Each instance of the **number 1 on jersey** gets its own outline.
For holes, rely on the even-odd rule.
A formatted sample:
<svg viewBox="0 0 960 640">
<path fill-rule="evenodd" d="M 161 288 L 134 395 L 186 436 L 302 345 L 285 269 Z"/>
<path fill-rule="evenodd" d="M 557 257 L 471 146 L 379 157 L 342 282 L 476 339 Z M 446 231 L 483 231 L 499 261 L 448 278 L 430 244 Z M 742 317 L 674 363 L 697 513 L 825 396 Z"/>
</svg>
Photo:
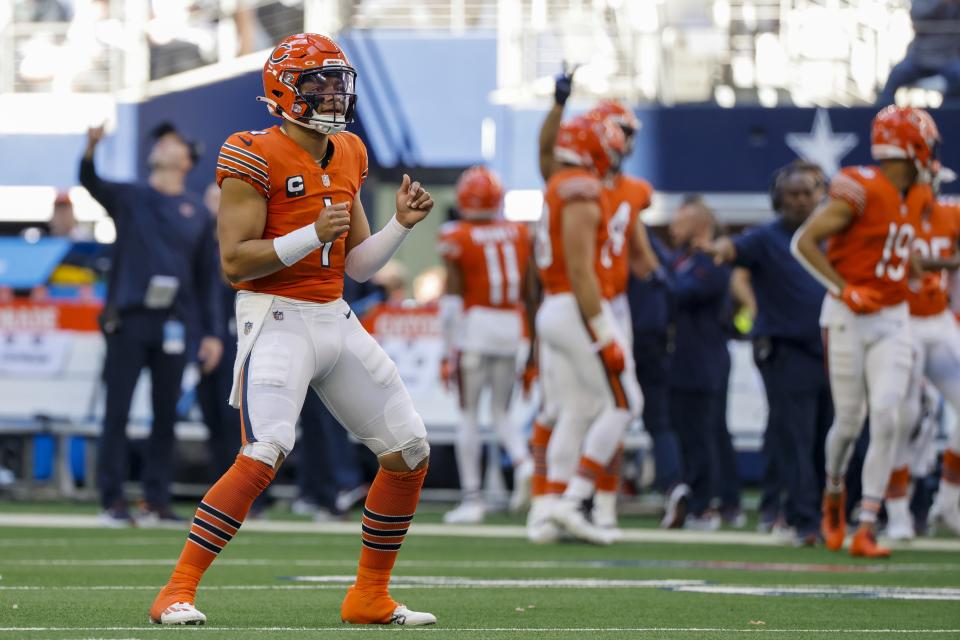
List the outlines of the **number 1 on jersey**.
<svg viewBox="0 0 960 640">
<path fill-rule="evenodd" d="M 330 254 L 334 241 L 322 243 L 321 248 L 321 267 L 330 267 Z M 328 207 L 333 205 L 332 197 L 327 196 L 323 196 L 324 207 Z"/>
</svg>

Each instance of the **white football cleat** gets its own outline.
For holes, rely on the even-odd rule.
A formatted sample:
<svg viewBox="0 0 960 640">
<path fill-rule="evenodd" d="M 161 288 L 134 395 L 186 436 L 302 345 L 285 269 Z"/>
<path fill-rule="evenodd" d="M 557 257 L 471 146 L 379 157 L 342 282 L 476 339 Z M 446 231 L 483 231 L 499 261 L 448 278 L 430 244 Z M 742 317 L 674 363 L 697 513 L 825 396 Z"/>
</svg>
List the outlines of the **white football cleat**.
<svg viewBox="0 0 960 640">
<path fill-rule="evenodd" d="M 960 535 L 960 507 L 956 506 L 945 506 L 941 501 L 936 501 L 930 511 L 929 517 L 931 522 L 936 525 L 942 523 L 948 527 L 955 535 Z"/>
<path fill-rule="evenodd" d="M 412 611 L 402 604 L 396 607 L 388 624 L 393 624 L 401 626 L 422 626 L 435 624 L 438 620 L 432 613 Z"/>
<path fill-rule="evenodd" d="M 452 510 L 445 513 L 443 517 L 443 522 L 449 524 L 477 524 L 482 523 L 485 517 L 485 507 L 483 503 L 478 501 L 470 501 L 468 502 L 463 502 Z"/>
<path fill-rule="evenodd" d="M 531 499 L 531 485 L 534 468 L 532 459 L 528 459 L 513 468 L 513 478 L 514 486 L 509 503 L 509 510 L 513 513 L 519 513 L 529 506 Z"/>
<path fill-rule="evenodd" d="M 598 492 L 594 494 L 593 503 L 593 507 L 591 513 L 591 519 L 594 525 L 607 529 L 616 528 L 618 524 L 616 506 L 617 493 L 609 492 Z"/>
<path fill-rule="evenodd" d="M 204 625 L 206 621 L 206 616 L 201 612 L 195 608 L 193 604 L 184 602 L 176 602 L 167 607 L 162 613 L 159 620 L 151 619 L 152 623 L 166 625 Z"/>
<path fill-rule="evenodd" d="M 590 543 L 604 546 L 614 543 L 613 534 L 594 525 L 587 520 L 577 503 L 571 500 L 561 498 L 554 503 L 550 516 L 552 521 L 558 525 L 561 529 L 569 533 L 576 538 Z"/>
<path fill-rule="evenodd" d="M 915 538 L 915 533 L 912 515 L 909 510 L 909 504 L 907 498 L 896 498 L 886 500 L 886 507 L 888 519 L 885 533 L 885 537 L 894 540 L 911 540 Z"/>
<path fill-rule="evenodd" d="M 550 513 L 555 498 L 551 496 L 536 496 L 531 501 L 531 506 L 528 514 L 526 526 L 528 541 L 535 544 L 551 544 L 557 542 L 560 538 L 560 530 L 550 518 Z"/>
</svg>

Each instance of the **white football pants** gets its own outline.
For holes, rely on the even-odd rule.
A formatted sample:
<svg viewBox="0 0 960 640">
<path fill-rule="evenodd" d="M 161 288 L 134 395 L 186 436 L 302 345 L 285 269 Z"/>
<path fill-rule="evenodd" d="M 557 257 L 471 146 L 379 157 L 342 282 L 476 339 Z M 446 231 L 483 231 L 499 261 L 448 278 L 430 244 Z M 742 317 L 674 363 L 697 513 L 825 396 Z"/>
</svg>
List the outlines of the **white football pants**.
<svg viewBox="0 0 960 640">
<path fill-rule="evenodd" d="M 835 420 L 827 436 L 826 449 L 826 470 L 828 475 L 837 478 L 845 474 L 855 443 L 861 432 L 868 412 L 870 419 L 870 441 L 863 467 L 862 482 L 864 499 L 882 502 L 893 465 L 896 448 L 901 439 L 901 421 L 899 413 L 909 388 L 912 365 L 909 313 L 905 303 L 868 315 L 856 315 L 841 301 L 827 294 L 821 314 L 821 324 L 826 331 L 825 337 L 831 389 L 835 408 Z"/>
</svg>

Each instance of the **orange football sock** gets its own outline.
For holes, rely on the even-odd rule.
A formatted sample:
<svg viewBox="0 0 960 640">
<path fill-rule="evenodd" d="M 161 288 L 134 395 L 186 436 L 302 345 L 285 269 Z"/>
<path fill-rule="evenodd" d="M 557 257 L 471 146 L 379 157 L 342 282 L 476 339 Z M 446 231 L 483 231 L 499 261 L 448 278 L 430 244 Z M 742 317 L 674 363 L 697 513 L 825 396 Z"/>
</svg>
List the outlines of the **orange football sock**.
<svg viewBox="0 0 960 640">
<path fill-rule="evenodd" d="M 565 492 L 567 487 L 567 483 L 563 482 L 556 482 L 546 481 L 545 485 L 545 494 L 561 495 Z"/>
<path fill-rule="evenodd" d="M 596 490 L 599 491 L 612 493 L 617 491 L 619 484 L 623 459 L 624 450 L 622 444 L 617 450 L 610 462 L 597 477 L 596 482 Z"/>
<path fill-rule="evenodd" d="M 361 591 L 371 591 L 386 594 L 391 572 L 400 548 L 415 513 L 427 468 L 406 472 L 395 472 L 380 468 L 367 496 L 362 517 L 362 545 L 355 588 Z"/>
<path fill-rule="evenodd" d="M 960 453 L 950 449 L 945 449 L 942 462 L 942 477 L 945 482 L 956 485 L 960 485 Z"/>
<path fill-rule="evenodd" d="M 908 467 L 904 466 L 893 470 L 891 473 L 886 493 L 886 499 L 894 499 L 906 497 L 909 491 L 910 476 Z"/>
<path fill-rule="evenodd" d="M 532 433 L 530 442 L 532 457 L 534 464 L 534 471 L 531 482 L 531 495 L 535 497 L 547 494 L 547 465 L 546 461 L 547 449 L 552 432 L 552 429 L 547 427 L 536 421 L 533 424 Z"/>
<path fill-rule="evenodd" d="M 275 470 L 263 463 L 241 454 L 237 456 L 235 462 L 205 495 L 196 512 L 187 540 L 169 581 L 157 597 L 151 610 L 151 616 L 158 620 L 163 609 L 176 602 L 193 602 L 198 584 L 204 573 L 223 548 L 236 534 L 254 501 L 271 483 L 275 474 Z"/>
</svg>

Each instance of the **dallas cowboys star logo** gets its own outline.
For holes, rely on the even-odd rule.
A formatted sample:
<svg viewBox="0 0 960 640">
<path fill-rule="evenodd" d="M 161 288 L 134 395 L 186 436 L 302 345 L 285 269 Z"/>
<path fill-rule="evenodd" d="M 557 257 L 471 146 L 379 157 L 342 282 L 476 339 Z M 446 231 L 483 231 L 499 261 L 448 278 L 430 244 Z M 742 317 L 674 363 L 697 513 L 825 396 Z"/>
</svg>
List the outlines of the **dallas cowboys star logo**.
<svg viewBox="0 0 960 640">
<path fill-rule="evenodd" d="M 811 133 L 788 133 L 785 138 L 786 144 L 804 160 L 819 164 L 828 177 L 840 170 L 840 161 L 857 146 L 858 138 L 856 134 L 850 133 L 833 133 L 828 111 L 824 109 L 817 109 L 812 128 Z"/>
</svg>

